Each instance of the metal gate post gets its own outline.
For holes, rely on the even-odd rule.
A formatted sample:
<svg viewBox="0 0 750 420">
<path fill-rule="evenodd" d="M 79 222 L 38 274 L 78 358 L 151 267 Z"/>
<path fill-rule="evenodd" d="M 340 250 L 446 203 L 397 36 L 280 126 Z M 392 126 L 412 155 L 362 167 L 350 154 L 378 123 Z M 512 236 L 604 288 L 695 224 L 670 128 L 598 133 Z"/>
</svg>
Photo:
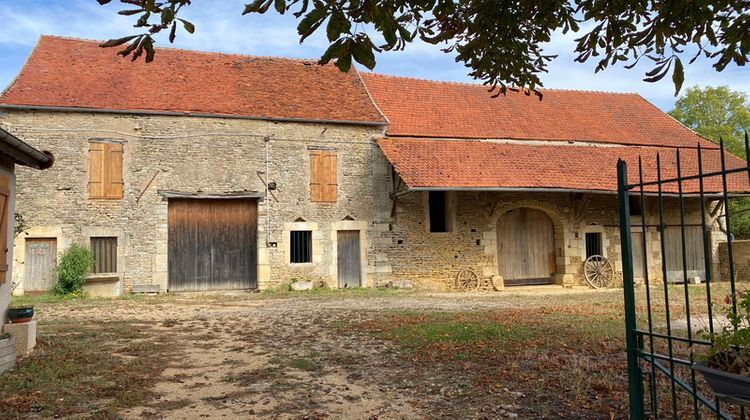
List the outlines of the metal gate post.
<svg viewBox="0 0 750 420">
<path fill-rule="evenodd" d="M 620 224 L 620 237 L 622 258 L 624 298 L 626 333 L 626 343 L 628 374 L 630 415 L 631 419 L 644 419 L 643 392 L 642 378 L 638 358 L 638 346 L 636 332 L 636 315 L 634 289 L 633 274 L 632 247 L 628 190 L 627 185 L 627 166 L 625 161 L 619 160 L 617 165 L 618 181 L 618 200 Z"/>
</svg>

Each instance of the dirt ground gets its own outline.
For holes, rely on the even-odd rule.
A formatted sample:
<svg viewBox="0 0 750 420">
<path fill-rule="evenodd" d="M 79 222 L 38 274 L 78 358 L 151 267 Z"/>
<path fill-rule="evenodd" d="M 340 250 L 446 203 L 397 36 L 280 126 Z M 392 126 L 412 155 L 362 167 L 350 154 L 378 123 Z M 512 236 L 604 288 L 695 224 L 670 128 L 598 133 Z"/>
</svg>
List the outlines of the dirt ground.
<svg viewBox="0 0 750 420">
<path fill-rule="evenodd" d="M 271 295 L 253 293 L 187 294 L 125 299 L 37 304 L 38 320 L 50 348 L 65 325 L 90 326 L 125 323 L 136 330 L 127 346 L 139 345 L 140 352 L 117 351 L 124 339 L 96 338 L 102 350 L 131 363 L 147 357 L 157 371 L 147 380 L 150 396 L 116 409 L 117 416 L 132 418 L 270 417 L 275 418 L 353 418 L 358 419 L 552 417 L 619 417 L 624 403 L 618 396 L 621 377 L 603 379 L 617 384 L 618 391 L 570 385 L 581 378 L 549 379 L 545 373 L 525 377 L 529 364 L 562 363 L 583 351 L 583 359 L 603 357 L 590 363 L 594 371 L 597 363 L 612 364 L 617 372 L 625 368 L 619 344 L 597 356 L 596 339 L 571 335 L 571 349 L 559 352 L 549 330 L 517 329 L 476 331 L 488 337 L 461 336 L 486 318 L 489 329 L 507 320 L 528 320 L 564 333 L 566 322 L 581 324 L 592 312 L 579 312 L 583 301 L 587 308 L 619 308 L 621 291 L 568 290 L 556 288 L 518 289 L 514 292 L 469 294 L 386 291 L 307 293 Z M 431 315 L 451 318 L 449 333 L 426 329 L 425 340 L 404 339 L 403 329 L 430 319 Z M 566 392 L 583 397 L 592 406 L 567 405 Z M 169 344 L 167 350 L 153 355 L 147 349 L 156 342 Z M 519 343 L 495 356 L 500 340 Z M 544 317 L 552 312 L 572 315 L 554 318 L 549 327 Z M 543 351 L 533 348 L 540 339 L 550 347 Z M 608 321 L 619 331 L 620 318 Z M 612 341 L 619 343 L 621 338 L 614 333 Z M 455 339 L 445 336 L 459 330 Z M 83 410 L 76 413 L 97 416 Z"/>
</svg>

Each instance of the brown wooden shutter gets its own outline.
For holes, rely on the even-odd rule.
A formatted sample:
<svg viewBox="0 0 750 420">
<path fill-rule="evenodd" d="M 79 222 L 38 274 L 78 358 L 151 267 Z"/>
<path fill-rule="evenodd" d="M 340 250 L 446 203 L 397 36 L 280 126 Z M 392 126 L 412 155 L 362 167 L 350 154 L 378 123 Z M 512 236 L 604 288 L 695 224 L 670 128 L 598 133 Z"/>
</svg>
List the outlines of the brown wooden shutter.
<svg viewBox="0 0 750 420">
<path fill-rule="evenodd" d="M 10 186 L 9 177 L 0 174 L 0 259 L 0 284 L 5 283 L 7 278 L 7 272 L 9 268 L 8 261 L 8 236 L 9 232 L 8 227 L 9 220 L 8 211 L 10 195 Z"/>
<path fill-rule="evenodd" d="M 323 201 L 328 202 L 337 202 L 337 156 L 335 152 L 327 152 L 324 156 L 324 170 L 323 193 Z"/>
<path fill-rule="evenodd" d="M 315 151 L 310 153 L 311 172 L 310 173 L 310 197 L 311 201 L 316 202 L 322 201 L 323 193 L 323 186 L 321 176 L 323 169 L 323 152 Z"/>
<path fill-rule="evenodd" d="M 310 187 L 311 201 L 316 202 L 336 202 L 337 198 L 337 159 L 336 152 L 328 151 L 314 151 L 310 153 L 311 168 Z"/>
<path fill-rule="evenodd" d="M 88 186 L 90 198 L 102 198 L 104 195 L 104 175 L 103 171 L 104 163 L 104 143 L 90 143 L 89 148 L 89 184 Z"/>
<path fill-rule="evenodd" d="M 89 174 L 89 197 L 95 199 L 121 199 L 123 196 L 123 145 L 118 143 L 113 143 L 91 142 L 89 150 L 90 169 Z"/>
<path fill-rule="evenodd" d="M 104 187 L 104 194 L 105 198 L 114 199 L 121 199 L 123 196 L 123 144 L 107 143 L 105 146 L 106 156 L 107 156 L 105 168 L 106 172 Z"/>
</svg>

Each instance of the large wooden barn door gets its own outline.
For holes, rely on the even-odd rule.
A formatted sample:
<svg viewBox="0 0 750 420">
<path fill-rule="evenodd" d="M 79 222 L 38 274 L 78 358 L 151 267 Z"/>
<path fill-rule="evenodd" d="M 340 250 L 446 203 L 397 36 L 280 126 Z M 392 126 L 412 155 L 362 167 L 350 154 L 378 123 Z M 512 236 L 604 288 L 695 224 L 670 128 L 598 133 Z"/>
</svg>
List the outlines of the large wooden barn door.
<svg viewBox="0 0 750 420">
<path fill-rule="evenodd" d="M 25 241 L 25 249 L 24 292 L 44 292 L 49 291 L 54 284 L 56 280 L 55 272 L 57 260 L 57 243 L 55 238 L 46 238 L 42 239 L 34 238 L 27 238 Z"/>
<path fill-rule="evenodd" d="M 169 268 L 169 291 L 194 291 L 244 289 L 257 288 L 257 204 L 255 200 L 237 199 L 170 199 L 168 216 L 169 230 L 168 264 Z"/>
<path fill-rule="evenodd" d="M 361 287 L 361 265 L 360 242 L 360 232 L 356 230 L 349 231 L 337 231 L 337 245 L 338 283 L 340 288 L 344 288 Z"/>
<path fill-rule="evenodd" d="M 542 211 L 528 208 L 519 208 L 506 213 L 499 218 L 497 228 L 497 238 L 499 273 L 504 279 L 505 285 L 552 284 L 555 269 L 554 232 L 552 220 Z"/>
</svg>

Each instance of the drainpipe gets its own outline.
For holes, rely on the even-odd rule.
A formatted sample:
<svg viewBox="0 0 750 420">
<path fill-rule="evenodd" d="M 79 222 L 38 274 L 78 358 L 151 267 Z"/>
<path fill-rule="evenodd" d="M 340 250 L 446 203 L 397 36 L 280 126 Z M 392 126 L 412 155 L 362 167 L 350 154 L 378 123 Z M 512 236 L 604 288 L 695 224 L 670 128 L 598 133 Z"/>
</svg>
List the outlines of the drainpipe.
<svg viewBox="0 0 750 420">
<path fill-rule="evenodd" d="M 271 220 L 270 222 L 271 214 L 271 202 L 269 199 L 269 147 L 270 139 L 269 135 L 264 137 L 265 155 L 265 202 L 267 207 L 266 214 L 266 248 L 270 247 L 270 234 Z"/>
</svg>

